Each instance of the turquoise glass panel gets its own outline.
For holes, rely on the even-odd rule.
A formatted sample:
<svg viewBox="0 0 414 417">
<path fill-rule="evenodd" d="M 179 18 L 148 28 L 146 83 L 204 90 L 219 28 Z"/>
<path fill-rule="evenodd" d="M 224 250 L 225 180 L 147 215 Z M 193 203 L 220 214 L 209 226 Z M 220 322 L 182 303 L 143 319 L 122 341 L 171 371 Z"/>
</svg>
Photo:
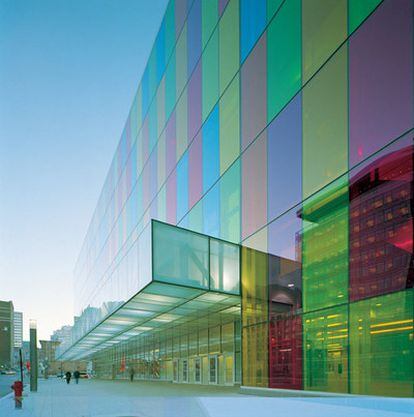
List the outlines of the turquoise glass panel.
<svg viewBox="0 0 414 417">
<path fill-rule="evenodd" d="M 207 192 L 210 188 L 217 180 L 219 176 L 219 166 L 220 162 L 219 157 L 219 114 L 218 107 L 217 104 L 204 124 L 202 130 L 202 138 L 203 144 L 202 148 L 203 170 L 203 193 Z"/>
</svg>

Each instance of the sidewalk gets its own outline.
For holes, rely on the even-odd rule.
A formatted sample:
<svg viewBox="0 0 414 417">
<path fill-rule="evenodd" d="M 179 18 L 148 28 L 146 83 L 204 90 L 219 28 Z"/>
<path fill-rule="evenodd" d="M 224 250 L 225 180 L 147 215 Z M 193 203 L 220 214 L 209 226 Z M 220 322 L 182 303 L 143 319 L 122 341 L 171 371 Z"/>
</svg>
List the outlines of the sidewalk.
<svg viewBox="0 0 414 417">
<path fill-rule="evenodd" d="M 46 381 L 40 379 L 37 393 L 26 392 L 22 410 L 14 410 L 13 396 L 0 399 L 0 417 L 177 417 L 273 417 L 277 416 L 298 417 L 406 417 L 414 415 L 414 399 L 402 399 L 355 397 L 308 398 L 298 397 L 262 397 L 250 395 L 240 395 L 237 388 L 210 386 L 185 385 L 157 382 L 142 382 L 83 380 L 78 385 L 72 384 L 68 385 L 59 379 L 50 379 Z"/>
</svg>

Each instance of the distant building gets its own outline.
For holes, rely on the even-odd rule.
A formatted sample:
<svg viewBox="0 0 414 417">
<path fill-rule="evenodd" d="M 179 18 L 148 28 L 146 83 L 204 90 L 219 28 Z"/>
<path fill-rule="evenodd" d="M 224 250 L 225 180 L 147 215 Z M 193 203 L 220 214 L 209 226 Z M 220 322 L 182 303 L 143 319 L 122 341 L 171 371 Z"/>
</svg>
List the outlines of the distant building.
<svg viewBox="0 0 414 417">
<path fill-rule="evenodd" d="M 14 324 L 13 322 L 14 330 L 14 348 L 20 348 L 22 347 L 23 339 L 23 314 L 24 313 L 15 311 L 14 314 Z"/>
<path fill-rule="evenodd" d="M 11 367 L 13 362 L 13 346 L 14 342 L 13 340 L 14 336 L 13 329 L 13 317 L 14 309 L 12 301 L 0 301 L 0 368 L 6 368 Z"/>
<path fill-rule="evenodd" d="M 60 345 L 60 341 L 44 340 L 39 340 L 41 347 L 39 351 L 39 367 L 40 375 L 44 376 L 57 374 L 60 370 L 60 362 L 55 360 L 55 354 L 56 348 Z"/>
</svg>

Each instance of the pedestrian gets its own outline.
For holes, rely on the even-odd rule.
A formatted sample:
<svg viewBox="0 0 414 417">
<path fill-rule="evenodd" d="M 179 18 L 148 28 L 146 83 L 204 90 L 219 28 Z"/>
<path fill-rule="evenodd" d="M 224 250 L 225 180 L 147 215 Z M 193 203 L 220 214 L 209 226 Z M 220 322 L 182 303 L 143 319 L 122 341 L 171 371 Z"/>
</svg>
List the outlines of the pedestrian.
<svg viewBox="0 0 414 417">
<path fill-rule="evenodd" d="M 134 378 L 134 372 L 135 374 L 134 369 L 132 366 L 130 369 L 130 381 L 133 382 Z"/>
<path fill-rule="evenodd" d="M 80 376 L 80 374 L 79 370 L 77 370 L 74 372 L 74 376 L 76 383 L 77 384 L 78 384 Z"/>
<path fill-rule="evenodd" d="M 67 371 L 65 374 L 67 384 L 69 384 L 71 379 L 72 375 L 70 371 Z"/>
</svg>

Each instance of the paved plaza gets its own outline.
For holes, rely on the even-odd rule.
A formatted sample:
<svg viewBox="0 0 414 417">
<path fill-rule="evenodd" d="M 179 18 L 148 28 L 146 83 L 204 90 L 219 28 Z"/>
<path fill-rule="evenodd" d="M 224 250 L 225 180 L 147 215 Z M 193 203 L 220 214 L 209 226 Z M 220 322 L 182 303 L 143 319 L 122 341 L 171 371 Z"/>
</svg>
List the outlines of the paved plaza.
<svg viewBox="0 0 414 417">
<path fill-rule="evenodd" d="M 300 417 L 360 417 L 401 417 L 414 415 L 414 399 L 397 399 L 377 397 L 294 397 L 265 397 L 239 394 L 239 389 L 230 387 L 185 385 L 157 382 L 141 382 L 81 380 L 79 385 L 73 384 L 67 385 L 59 379 L 39 380 L 39 388 L 37 393 L 26 392 L 22 410 L 15 410 L 13 398 L 9 396 L 0 399 L 0 417 L 7 417 L 154 417 L 271 417 L 279 416 Z"/>
</svg>

